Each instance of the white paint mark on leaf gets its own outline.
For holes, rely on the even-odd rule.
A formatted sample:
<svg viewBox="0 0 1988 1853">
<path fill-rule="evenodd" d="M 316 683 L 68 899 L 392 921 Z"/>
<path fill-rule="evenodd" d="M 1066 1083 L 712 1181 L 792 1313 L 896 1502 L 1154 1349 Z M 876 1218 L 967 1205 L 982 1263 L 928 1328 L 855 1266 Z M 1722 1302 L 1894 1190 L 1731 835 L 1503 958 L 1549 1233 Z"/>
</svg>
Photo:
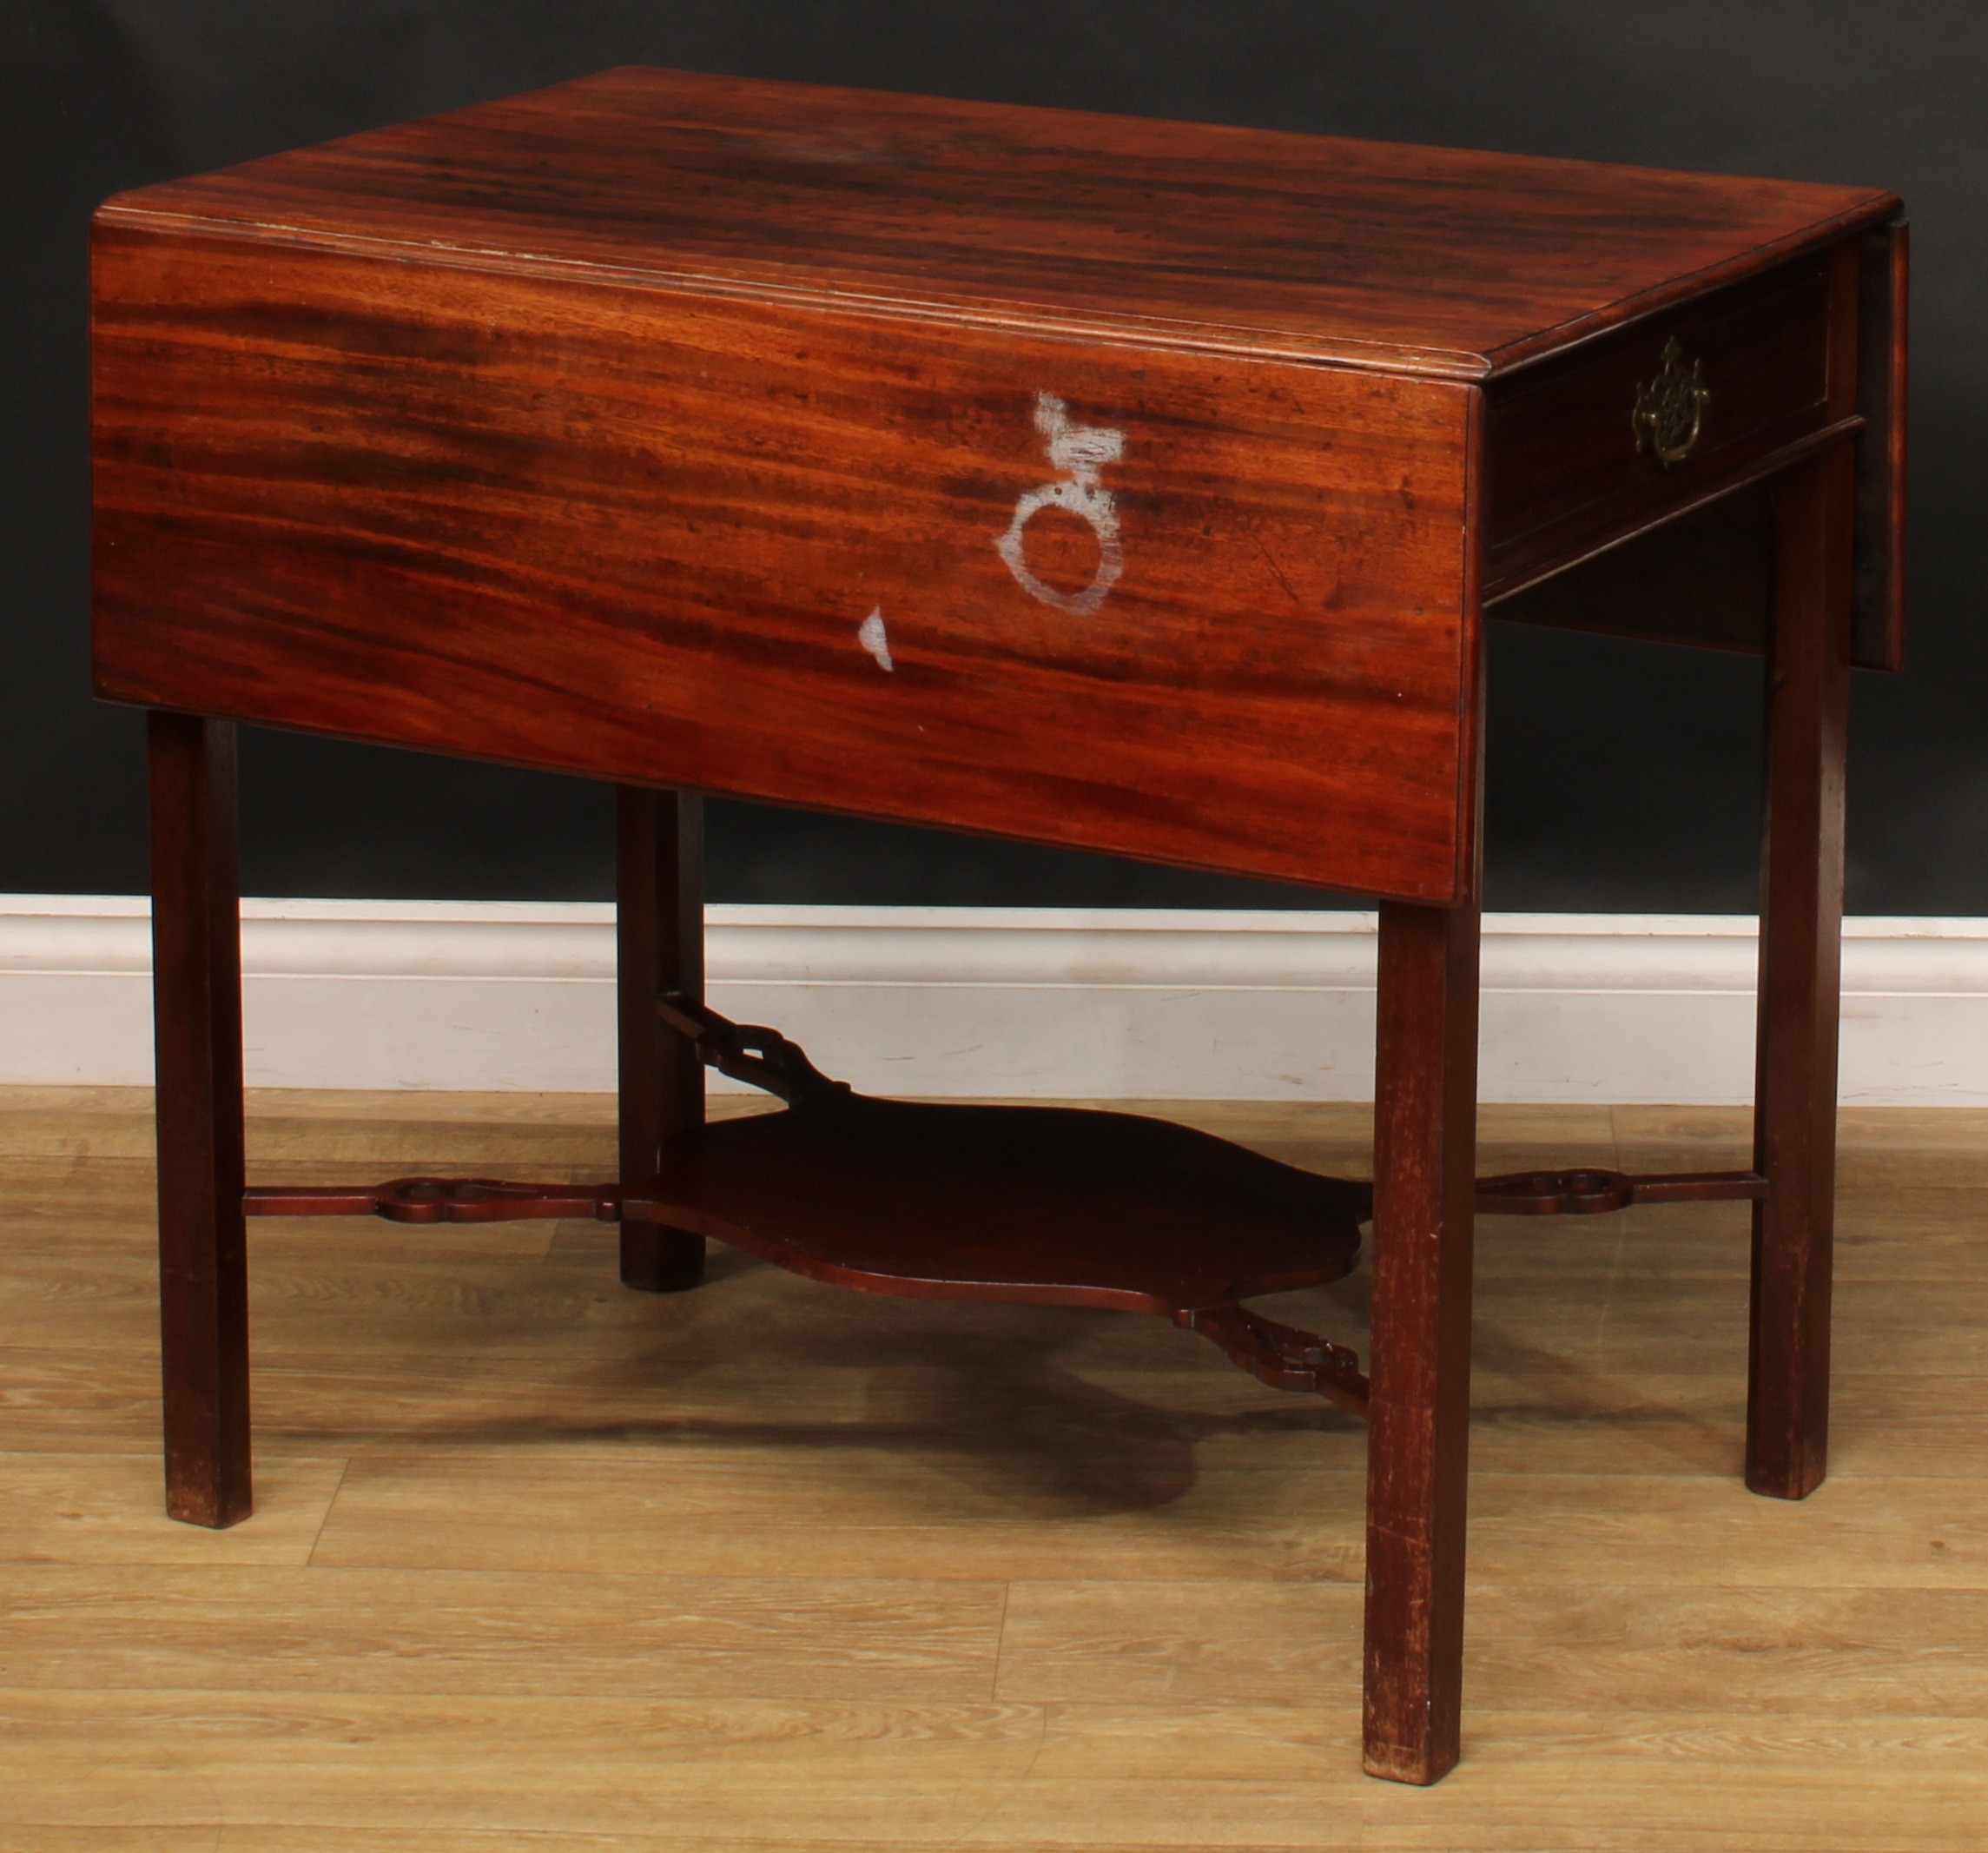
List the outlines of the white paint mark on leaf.
<svg viewBox="0 0 1988 1853">
<path fill-rule="evenodd" d="M 889 649 L 885 625 L 879 606 L 858 625 L 857 635 L 859 642 L 885 672 L 892 672 L 895 666 Z"/>
<path fill-rule="evenodd" d="M 1123 552 L 1113 496 L 1099 480 L 1101 468 L 1123 458 L 1125 434 L 1117 429 L 1073 425 L 1065 401 L 1047 393 L 1037 394 L 1034 422 L 1045 438 L 1050 463 L 1069 478 L 1031 490 L 1018 500 L 1010 525 L 994 544 L 1018 584 L 1039 600 L 1071 615 L 1083 616 L 1097 609 L 1123 572 Z M 1059 506 L 1088 523 L 1097 540 L 1100 558 L 1089 586 L 1068 593 L 1042 581 L 1029 570 L 1024 553 L 1024 533 L 1030 520 L 1042 509 Z"/>
</svg>

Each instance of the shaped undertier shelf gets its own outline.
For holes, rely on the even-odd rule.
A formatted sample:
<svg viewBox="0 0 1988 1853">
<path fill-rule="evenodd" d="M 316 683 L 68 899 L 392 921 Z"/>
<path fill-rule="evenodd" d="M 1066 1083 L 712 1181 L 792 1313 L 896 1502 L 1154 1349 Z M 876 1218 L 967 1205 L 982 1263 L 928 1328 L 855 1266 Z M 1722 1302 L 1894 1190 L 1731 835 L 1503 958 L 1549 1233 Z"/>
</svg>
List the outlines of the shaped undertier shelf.
<svg viewBox="0 0 1988 1853">
<path fill-rule="evenodd" d="M 1159 1314 L 1206 1334 L 1265 1381 L 1364 1407 L 1365 1386 L 1351 1353 L 1245 1311 L 1242 1299 L 1332 1281 L 1354 1267 L 1372 1195 L 1369 1185 L 1324 1178 L 1179 1124 L 1120 1112 L 1050 1107 L 914 1103 L 864 1096 L 818 1074 L 797 1048 L 773 1031 L 733 1025 L 707 1009 L 670 998 L 663 1009 L 712 1065 L 785 1098 L 784 1111 L 705 1124 L 668 1141 L 653 1192 L 628 1193 L 620 1214 L 705 1234 L 818 1281 L 901 1296 L 1083 1306 Z"/>
</svg>

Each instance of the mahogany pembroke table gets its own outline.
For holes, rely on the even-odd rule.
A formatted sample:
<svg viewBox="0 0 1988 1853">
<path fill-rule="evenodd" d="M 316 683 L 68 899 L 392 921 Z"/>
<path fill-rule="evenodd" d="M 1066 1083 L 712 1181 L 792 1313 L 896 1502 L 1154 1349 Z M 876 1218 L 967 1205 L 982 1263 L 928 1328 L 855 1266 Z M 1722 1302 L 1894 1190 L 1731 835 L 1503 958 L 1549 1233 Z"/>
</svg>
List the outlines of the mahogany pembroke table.
<svg viewBox="0 0 1988 1853">
<path fill-rule="evenodd" d="M 150 710 L 166 1478 L 173 1517 L 222 1527 L 250 1512 L 244 1215 L 373 1213 L 412 1222 L 583 1215 L 619 1225 L 621 1279 L 655 1292 L 693 1286 L 712 1236 L 820 1280 L 889 1294 L 1108 1307 L 1167 1316 L 1275 1387 L 1322 1394 L 1369 1418 L 1364 1758 L 1374 1775 L 1426 1784 L 1458 1756 L 1474 1208 L 1563 1214 L 1664 1199 L 1754 1200 L 1747 1486 L 1799 1499 L 1825 1474 L 1846 672 L 1899 663 L 1906 233 L 1891 194 L 629 69 L 114 198 L 94 222 L 95 678 L 102 696 Z M 1140 1115 L 876 1101 L 825 1078 L 775 1031 L 728 1023 L 703 1003 L 699 797 L 715 791 L 1363 893 L 1380 907 L 1374 1182 L 1337 1182 Z M 244 1188 L 233 727 L 239 720 L 593 776 L 618 788 L 620 1175 L 595 1186 L 401 1178 L 370 1189 Z M 1489 613 L 1764 655 L 1769 738 L 1754 1168 L 1679 1177 L 1579 1172 L 1474 1179 L 1485 614 Z M 1249 1297 L 1344 1275 L 1372 1224 L 1371 1359 L 1250 1310 Z M 770 1088 L 786 1110 L 705 1125 L 703 1064 Z"/>
</svg>

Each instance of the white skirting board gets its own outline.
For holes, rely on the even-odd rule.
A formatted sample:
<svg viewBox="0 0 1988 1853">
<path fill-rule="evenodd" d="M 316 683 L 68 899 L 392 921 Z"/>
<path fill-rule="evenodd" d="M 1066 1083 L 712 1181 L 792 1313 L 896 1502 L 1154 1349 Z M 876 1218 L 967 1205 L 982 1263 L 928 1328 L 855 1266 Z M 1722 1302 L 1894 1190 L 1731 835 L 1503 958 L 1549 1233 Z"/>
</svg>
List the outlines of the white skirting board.
<svg viewBox="0 0 1988 1853">
<path fill-rule="evenodd" d="M 735 1019 L 773 1024 L 803 1045 L 823 1070 L 866 1089 L 912 1095 L 1357 1100 L 1371 1096 L 1375 916 L 1354 912 L 713 906 L 707 916 L 711 1002 Z M 252 1086 L 393 1089 L 607 1090 L 614 1085 L 613 914 L 607 905 L 256 900 L 243 903 L 247 1071 Z M 1485 920 L 1481 1097 L 1503 1102 L 1736 1102 L 1751 1094 L 1754 923 L 1749 917 L 1510 914 Z M 0 896 L 0 1083 L 137 1084 L 149 1080 L 149 923 L 142 897 Z M 1846 924 L 1841 1098 L 1865 1104 L 1988 1105 L 1988 919 L 1854 918 Z"/>
</svg>

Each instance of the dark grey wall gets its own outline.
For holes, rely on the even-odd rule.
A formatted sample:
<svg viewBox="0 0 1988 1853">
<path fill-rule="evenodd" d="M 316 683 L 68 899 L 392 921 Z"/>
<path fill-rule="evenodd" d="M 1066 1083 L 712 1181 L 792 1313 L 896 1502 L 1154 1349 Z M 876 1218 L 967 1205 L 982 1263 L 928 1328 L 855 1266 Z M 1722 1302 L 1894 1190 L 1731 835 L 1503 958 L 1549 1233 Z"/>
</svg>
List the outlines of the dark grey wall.
<svg viewBox="0 0 1988 1853">
<path fill-rule="evenodd" d="M 0 890 L 135 890 L 144 884 L 140 727 L 135 715 L 93 706 L 86 692 L 84 222 L 108 192 L 631 61 L 1320 131 L 1893 187 L 1912 208 L 1916 273 L 1911 663 L 1903 678 L 1859 678 L 1853 773 L 1852 907 L 1866 912 L 1988 912 L 1988 749 L 1981 718 L 1987 648 L 1977 608 L 1988 580 L 1988 530 L 1977 510 L 1987 456 L 1988 6 L 1974 0 L 1067 0 L 1050 7 L 981 0 L 0 0 Z M 1501 625 L 1493 647 L 1489 898 L 1508 908 L 1750 909 L 1758 779 L 1757 665 Z M 593 897 L 609 891 L 604 795 L 575 782 L 260 733 L 246 745 L 246 883 L 254 893 Z M 727 804 L 713 818 L 713 889 L 718 898 L 1304 905 L 1318 897 L 1040 850 Z"/>
</svg>

